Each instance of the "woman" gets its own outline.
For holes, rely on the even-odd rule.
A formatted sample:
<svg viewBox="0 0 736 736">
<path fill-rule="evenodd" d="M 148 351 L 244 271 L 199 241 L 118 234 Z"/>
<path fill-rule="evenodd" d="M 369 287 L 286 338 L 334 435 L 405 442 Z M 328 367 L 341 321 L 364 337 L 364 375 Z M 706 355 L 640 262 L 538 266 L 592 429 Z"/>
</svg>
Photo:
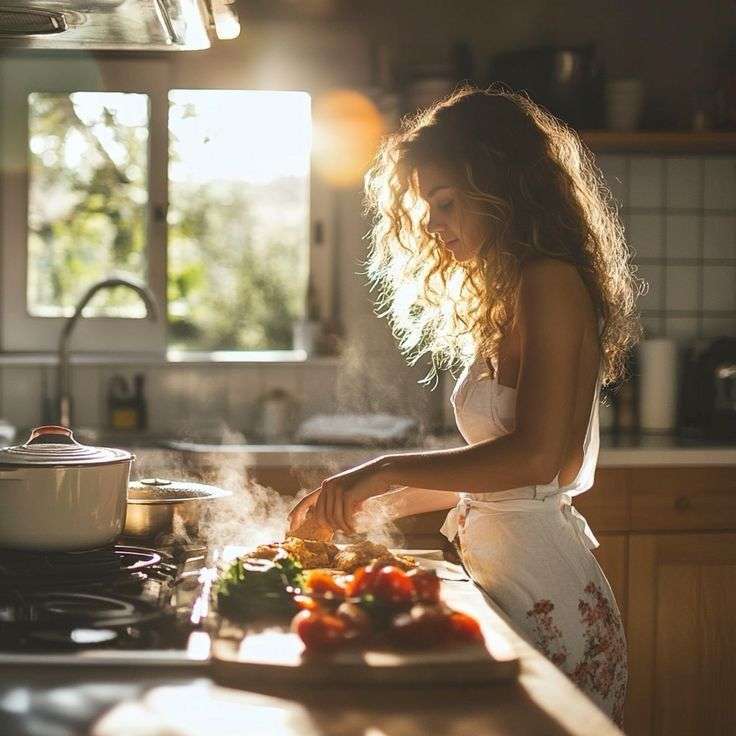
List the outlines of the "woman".
<svg viewBox="0 0 736 736">
<path fill-rule="evenodd" d="M 627 682 L 626 647 L 619 611 L 608 583 L 590 550 L 598 545 L 583 518 L 571 507 L 570 498 L 592 487 L 598 452 L 598 407 L 600 386 L 622 376 L 626 354 L 640 336 L 636 310 L 637 281 L 609 194 L 574 133 L 521 95 L 465 88 L 411 120 L 385 142 L 367 178 L 367 201 L 374 215 L 368 273 L 380 289 L 380 303 L 411 363 L 429 352 L 434 370 L 465 364 L 452 397 L 458 427 L 469 445 L 458 449 L 387 455 L 329 478 L 292 510 L 292 529 L 308 518 L 335 529 L 353 530 L 355 512 L 365 500 L 378 496 L 394 516 L 451 508 L 442 530 L 451 540 L 457 536 L 465 567 L 530 641 L 564 671 L 620 724 Z"/>
</svg>

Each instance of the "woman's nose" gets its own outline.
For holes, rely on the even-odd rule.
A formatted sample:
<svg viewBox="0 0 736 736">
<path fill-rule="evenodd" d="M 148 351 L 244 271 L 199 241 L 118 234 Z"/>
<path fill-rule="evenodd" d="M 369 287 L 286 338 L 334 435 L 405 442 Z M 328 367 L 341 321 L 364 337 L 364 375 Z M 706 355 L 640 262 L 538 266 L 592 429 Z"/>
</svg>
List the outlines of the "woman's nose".
<svg viewBox="0 0 736 736">
<path fill-rule="evenodd" d="M 428 232 L 435 234 L 440 234 L 446 230 L 445 224 L 435 216 L 431 215 L 430 216 L 427 226 Z"/>
</svg>

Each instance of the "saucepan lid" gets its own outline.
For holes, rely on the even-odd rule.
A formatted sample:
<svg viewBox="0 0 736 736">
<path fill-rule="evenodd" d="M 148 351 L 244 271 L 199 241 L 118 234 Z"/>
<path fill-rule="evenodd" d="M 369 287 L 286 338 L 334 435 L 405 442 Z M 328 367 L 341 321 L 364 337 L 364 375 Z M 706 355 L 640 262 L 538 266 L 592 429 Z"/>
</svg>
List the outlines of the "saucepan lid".
<svg viewBox="0 0 736 736">
<path fill-rule="evenodd" d="M 103 465 L 133 460 L 133 454 L 125 450 L 115 448 L 87 446 L 76 441 L 71 430 L 66 427 L 54 425 L 45 425 L 33 429 L 25 443 L 21 445 L 6 447 L 0 450 L 0 466 L 36 466 L 45 467 Z"/>
<path fill-rule="evenodd" d="M 128 504 L 170 504 L 188 501 L 202 501 L 231 496 L 232 492 L 217 487 L 184 480 L 171 480 L 159 478 L 149 478 L 130 482 L 128 486 Z"/>
</svg>

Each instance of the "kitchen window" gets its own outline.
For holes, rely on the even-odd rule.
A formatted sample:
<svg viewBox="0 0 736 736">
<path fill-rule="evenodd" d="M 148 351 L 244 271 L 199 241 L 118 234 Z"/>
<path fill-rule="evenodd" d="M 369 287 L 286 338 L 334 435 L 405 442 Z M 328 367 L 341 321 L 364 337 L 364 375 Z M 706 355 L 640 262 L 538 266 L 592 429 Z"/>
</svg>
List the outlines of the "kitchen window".
<svg viewBox="0 0 736 736">
<path fill-rule="evenodd" d="M 316 217 L 322 222 L 329 197 L 310 177 L 311 120 L 310 97 L 306 92 L 169 88 L 165 65 L 147 61 L 108 61 L 59 63 L 63 72 L 50 83 L 43 62 L 35 60 L 2 60 L 3 189 L 2 256 L 3 350 L 41 351 L 55 349 L 61 325 L 89 285 L 114 273 L 147 282 L 168 317 L 155 323 L 145 320 L 143 307 L 131 293 L 121 289 L 96 294 L 74 334 L 73 350 L 164 353 L 167 349 L 206 352 L 291 350 L 293 322 L 302 316 L 308 274 L 330 259 L 324 247 L 310 254 L 310 232 L 324 234 L 327 228 L 315 226 Z M 319 294 L 328 292 L 325 275 L 313 274 Z"/>
<path fill-rule="evenodd" d="M 309 178 L 311 135 L 310 98 L 306 93 L 294 92 L 199 90 L 172 90 L 169 94 L 168 314 L 170 347 L 187 350 L 275 350 L 292 348 L 292 324 L 302 315 L 308 268 L 309 206 Z"/>
</svg>

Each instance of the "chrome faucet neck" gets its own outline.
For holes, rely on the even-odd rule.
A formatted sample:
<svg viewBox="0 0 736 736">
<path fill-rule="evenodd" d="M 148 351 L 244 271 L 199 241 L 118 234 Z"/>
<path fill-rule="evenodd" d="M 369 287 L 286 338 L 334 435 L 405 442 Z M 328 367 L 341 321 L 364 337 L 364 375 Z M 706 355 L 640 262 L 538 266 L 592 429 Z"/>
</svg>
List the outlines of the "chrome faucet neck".
<svg viewBox="0 0 736 736">
<path fill-rule="evenodd" d="M 69 372 L 69 352 L 68 345 L 75 326 L 82 315 L 83 310 L 93 297 L 101 290 L 122 287 L 132 290 L 139 296 L 146 309 L 146 317 L 154 322 L 158 317 L 158 308 L 154 295 L 146 285 L 131 279 L 118 277 L 112 277 L 93 284 L 85 293 L 78 302 L 71 317 L 67 319 L 60 333 L 58 348 L 57 381 L 58 403 L 58 421 L 61 426 L 71 427 L 71 402 Z"/>
</svg>

